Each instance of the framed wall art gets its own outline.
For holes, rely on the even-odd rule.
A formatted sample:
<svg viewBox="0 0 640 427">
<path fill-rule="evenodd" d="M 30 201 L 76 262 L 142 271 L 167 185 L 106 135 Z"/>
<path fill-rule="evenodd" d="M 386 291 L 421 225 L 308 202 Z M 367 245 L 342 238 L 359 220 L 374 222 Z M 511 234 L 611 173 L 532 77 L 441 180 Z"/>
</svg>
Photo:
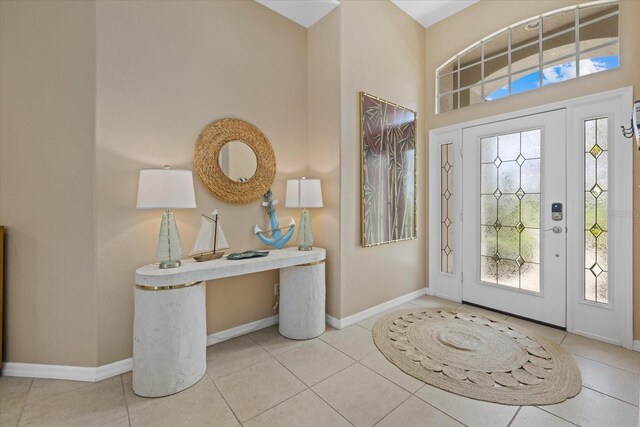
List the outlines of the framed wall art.
<svg viewBox="0 0 640 427">
<path fill-rule="evenodd" d="M 416 239 L 416 112 L 409 109 L 368 94 L 361 91 L 360 96 L 361 130 L 361 180 L 362 246 L 367 247 L 412 239 Z"/>
</svg>

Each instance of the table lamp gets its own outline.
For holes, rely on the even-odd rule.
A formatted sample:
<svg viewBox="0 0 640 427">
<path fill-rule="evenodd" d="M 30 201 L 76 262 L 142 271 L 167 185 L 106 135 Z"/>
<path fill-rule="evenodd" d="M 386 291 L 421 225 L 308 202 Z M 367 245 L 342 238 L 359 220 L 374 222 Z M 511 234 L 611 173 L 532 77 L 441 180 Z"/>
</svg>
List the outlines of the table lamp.
<svg viewBox="0 0 640 427">
<path fill-rule="evenodd" d="M 307 179 L 303 177 L 300 179 L 287 180 L 286 202 L 285 206 L 289 208 L 302 208 L 300 223 L 297 235 L 298 250 L 303 251 L 308 251 L 312 249 L 313 242 L 313 238 L 310 215 L 308 208 L 319 208 L 323 206 L 321 187 L 321 183 L 319 179 Z"/>
<path fill-rule="evenodd" d="M 166 166 L 162 169 L 146 169 L 140 170 L 138 187 L 137 204 L 137 209 L 165 209 L 161 223 L 156 254 L 157 260 L 161 269 L 180 267 L 183 253 L 182 245 L 172 209 L 185 208 L 196 208 L 195 196 L 192 171 L 188 170 L 174 169 Z"/>
</svg>

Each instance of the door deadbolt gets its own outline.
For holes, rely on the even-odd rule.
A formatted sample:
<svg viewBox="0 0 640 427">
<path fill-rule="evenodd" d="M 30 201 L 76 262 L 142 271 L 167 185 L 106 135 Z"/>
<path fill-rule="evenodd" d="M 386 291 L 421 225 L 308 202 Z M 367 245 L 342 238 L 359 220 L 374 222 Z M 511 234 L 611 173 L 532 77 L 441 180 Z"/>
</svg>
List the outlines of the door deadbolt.
<svg viewBox="0 0 640 427">
<path fill-rule="evenodd" d="M 551 208 L 551 216 L 552 220 L 557 221 L 561 221 L 563 218 L 563 207 L 562 203 L 558 203 L 556 202 L 557 203 L 552 203 Z"/>
</svg>

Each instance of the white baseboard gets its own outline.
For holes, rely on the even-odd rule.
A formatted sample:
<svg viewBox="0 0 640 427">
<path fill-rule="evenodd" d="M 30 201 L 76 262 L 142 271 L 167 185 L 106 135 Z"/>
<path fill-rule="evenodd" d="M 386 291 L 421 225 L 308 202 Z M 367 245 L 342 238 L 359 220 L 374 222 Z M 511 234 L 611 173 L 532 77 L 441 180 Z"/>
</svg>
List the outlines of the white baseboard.
<svg viewBox="0 0 640 427">
<path fill-rule="evenodd" d="M 105 365 L 94 367 L 36 364 L 13 362 L 4 362 L 1 375 L 6 376 L 70 380 L 95 382 L 131 371 L 133 364 L 132 357 Z M 338 319 L 326 314 L 326 320 L 329 325 L 337 329 L 342 329 L 367 318 L 382 313 L 428 293 L 426 287 L 370 308 L 345 318 Z M 279 320 L 279 315 L 269 317 L 212 334 L 207 336 L 207 347 L 239 336 L 277 324 Z M 640 342 L 636 341 L 635 345 L 636 349 L 640 348 Z"/>
<path fill-rule="evenodd" d="M 92 367 L 38 364 L 11 362 L 4 362 L 2 369 L 2 375 L 5 376 L 69 380 L 95 382 L 99 381 L 131 371 L 133 366 L 133 362 L 132 357 L 105 365 Z M 211 345 L 279 323 L 278 322 L 278 314 L 270 317 L 232 328 L 213 334 L 207 336 L 207 346 Z"/>
<path fill-rule="evenodd" d="M 423 288 L 401 296 L 383 303 L 360 312 L 340 319 L 331 316 L 327 314 L 326 319 L 327 324 L 337 329 L 342 329 L 359 322 L 370 317 L 381 313 L 427 294 L 427 288 Z"/>
<path fill-rule="evenodd" d="M 279 321 L 279 315 L 273 315 L 273 316 L 245 324 L 212 334 L 207 336 L 207 346 L 215 344 L 252 332 L 277 324 Z"/>
<path fill-rule="evenodd" d="M 37 378 L 97 382 L 132 370 L 132 357 L 105 365 L 94 367 L 88 367 L 57 365 L 5 362 L 2 368 L 2 375 L 7 376 Z"/>
<path fill-rule="evenodd" d="M 640 352 L 640 340 L 634 340 L 633 346 L 633 350 Z"/>
</svg>

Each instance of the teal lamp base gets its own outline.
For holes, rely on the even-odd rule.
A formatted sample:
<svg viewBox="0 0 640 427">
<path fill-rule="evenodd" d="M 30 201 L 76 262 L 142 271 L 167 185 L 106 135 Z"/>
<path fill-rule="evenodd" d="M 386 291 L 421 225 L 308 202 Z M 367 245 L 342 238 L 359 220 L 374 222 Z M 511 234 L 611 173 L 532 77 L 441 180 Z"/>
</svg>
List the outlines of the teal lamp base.
<svg viewBox="0 0 640 427">
<path fill-rule="evenodd" d="M 159 263 L 159 268 L 164 269 L 180 267 L 181 263 L 180 260 L 183 254 L 182 245 L 175 218 L 173 213 L 168 210 L 163 214 L 162 218 L 158 240 L 156 255 L 156 258 Z"/>
<path fill-rule="evenodd" d="M 309 210 L 303 208 L 301 215 L 300 222 L 300 226 L 298 230 L 297 238 L 298 250 L 301 251 L 308 251 L 312 250 L 313 241 L 313 237 Z"/>
</svg>

